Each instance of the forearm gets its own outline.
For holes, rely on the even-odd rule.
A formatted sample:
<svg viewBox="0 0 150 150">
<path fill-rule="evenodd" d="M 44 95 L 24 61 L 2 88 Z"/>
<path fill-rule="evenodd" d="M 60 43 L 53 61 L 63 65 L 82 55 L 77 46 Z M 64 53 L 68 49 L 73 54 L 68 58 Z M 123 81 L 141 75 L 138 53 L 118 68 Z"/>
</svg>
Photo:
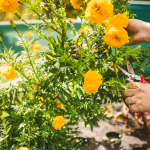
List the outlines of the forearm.
<svg viewBox="0 0 150 150">
<path fill-rule="evenodd" d="M 145 23 L 145 31 L 144 42 L 146 43 L 150 43 L 150 23 Z"/>
</svg>

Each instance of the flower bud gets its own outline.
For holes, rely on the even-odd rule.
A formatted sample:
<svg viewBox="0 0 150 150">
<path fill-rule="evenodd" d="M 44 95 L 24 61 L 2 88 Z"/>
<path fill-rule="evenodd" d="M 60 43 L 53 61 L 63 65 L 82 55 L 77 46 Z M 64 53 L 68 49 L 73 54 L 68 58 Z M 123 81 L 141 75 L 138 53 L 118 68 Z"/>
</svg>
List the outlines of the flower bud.
<svg viewBox="0 0 150 150">
<path fill-rule="evenodd" d="M 17 17 L 20 19 L 21 19 L 21 17 L 17 10 L 15 10 L 14 13 L 16 16 Z"/>
<path fill-rule="evenodd" d="M 3 42 L 1 36 L 0 39 L 0 43 L 2 43 Z"/>
<path fill-rule="evenodd" d="M 15 22 L 14 24 L 13 20 L 10 20 L 11 27 L 15 29 L 16 27 Z"/>
<path fill-rule="evenodd" d="M 50 43 L 54 44 L 55 42 L 51 34 L 48 38 L 49 38 L 50 42 Z"/>
<path fill-rule="evenodd" d="M 47 44 L 49 49 L 52 49 L 51 44 L 48 42 Z"/>
</svg>

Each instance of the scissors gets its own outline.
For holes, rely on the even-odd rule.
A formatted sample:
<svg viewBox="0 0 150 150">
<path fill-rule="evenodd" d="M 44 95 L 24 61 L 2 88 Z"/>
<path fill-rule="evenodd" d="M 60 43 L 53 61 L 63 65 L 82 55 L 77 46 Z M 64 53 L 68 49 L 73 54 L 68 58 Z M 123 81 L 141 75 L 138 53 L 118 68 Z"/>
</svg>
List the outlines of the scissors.
<svg viewBox="0 0 150 150">
<path fill-rule="evenodd" d="M 131 64 L 129 60 L 127 58 L 127 66 L 128 72 L 122 68 L 118 65 L 116 66 L 127 76 L 128 76 L 127 80 L 130 82 L 132 82 L 136 80 L 137 81 L 141 81 L 139 82 L 146 84 L 150 84 L 146 81 L 145 80 L 143 76 L 139 76 L 135 74 Z"/>
</svg>

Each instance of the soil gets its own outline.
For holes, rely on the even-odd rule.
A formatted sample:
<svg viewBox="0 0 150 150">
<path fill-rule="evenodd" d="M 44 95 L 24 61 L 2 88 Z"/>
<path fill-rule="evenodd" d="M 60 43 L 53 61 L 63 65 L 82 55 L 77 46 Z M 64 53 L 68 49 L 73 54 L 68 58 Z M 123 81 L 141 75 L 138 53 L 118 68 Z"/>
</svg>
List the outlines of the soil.
<svg viewBox="0 0 150 150">
<path fill-rule="evenodd" d="M 126 125 L 127 123 L 127 121 L 120 122 L 116 121 L 114 121 L 113 117 L 108 120 L 101 120 L 98 124 L 98 126 L 94 126 L 93 131 L 93 133 L 90 129 L 90 126 L 85 127 L 83 122 L 80 122 L 78 128 L 79 126 L 79 133 L 75 136 L 78 137 L 85 139 L 85 145 L 89 147 L 92 150 L 150 150 L 150 130 L 148 129 L 140 129 L 140 127 L 137 128 L 137 125 L 134 118 L 133 117 L 129 115 L 128 120 L 128 126 Z M 108 140 L 106 140 L 106 134 L 110 132 L 113 132 L 118 133 L 121 137 L 117 139 L 113 142 L 111 142 Z M 112 114 L 116 114 L 116 113 L 121 111 L 122 107 L 122 103 L 118 103 L 120 104 L 114 104 L 112 105 L 113 111 L 112 109 Z M 107 104 L 105 107 L 111 106 Z"/>
</svg>

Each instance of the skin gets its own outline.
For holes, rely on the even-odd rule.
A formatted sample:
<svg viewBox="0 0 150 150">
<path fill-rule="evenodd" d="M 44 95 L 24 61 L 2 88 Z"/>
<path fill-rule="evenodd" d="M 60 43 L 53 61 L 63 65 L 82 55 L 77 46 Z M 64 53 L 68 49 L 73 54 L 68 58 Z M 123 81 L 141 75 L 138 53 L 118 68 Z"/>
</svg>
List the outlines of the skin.
<svg viewBox="0 0 150 150">
<path fill-rule="evenodd" d="M 129 105 L 129 109 L 127 108 L 124 104 L 123 109 L 123 113 L 126 117 L 130 108 L 130 111 L 137 112 L 150 112 L 150 84 L 145 84 L 137 82 L 133 82 L 134 87 L 131 87 L 129 86 L 126 93 L 124 91 L 124 95 L 126 98 L 125 102 Z M 130 42 L 125 45 L 127 46 L 134 45 L 142 43 L 150 43 L 150 23 L 147 23 L 140 20 L 134 19 L 129 19 L 129 23 L 127 29 L 126 29 L 129 35 L 135 37 L 129 41 Z M 134 104 L 130 105 L 129 104 L 129 99 Z"/>
<path fill-rule="evenodd" d="M 131 39 L 130 39 L 129 43 L 124 44 L 127 46 L 134 45 L 142 43 L 150 43 L 150 23 L 144 22 L 140 20 L 134 19 L 129 19 L 129 23 L 126 29 L 127 31 L 129 36 L 133 36 L 135 38 Z"/>
<path fill-rule="evenodd" d="M 150 84 L 145 84 L 137 82 L 133 82 L 133 87 L 130 87 L 129 85 L 127 92 L 125 93 L 124 91 L 124 94 L 127 98 L 125 100 L 126 103 L 129 104 L 129 98 L 130 100 L 133 104 L 131 105 L 129 105 L 129 109 L 132 111 L 137 112 L 141 111 L 139 112 L 150 112 Z"/>
</svg>

